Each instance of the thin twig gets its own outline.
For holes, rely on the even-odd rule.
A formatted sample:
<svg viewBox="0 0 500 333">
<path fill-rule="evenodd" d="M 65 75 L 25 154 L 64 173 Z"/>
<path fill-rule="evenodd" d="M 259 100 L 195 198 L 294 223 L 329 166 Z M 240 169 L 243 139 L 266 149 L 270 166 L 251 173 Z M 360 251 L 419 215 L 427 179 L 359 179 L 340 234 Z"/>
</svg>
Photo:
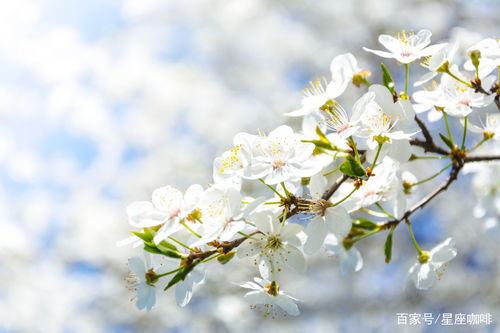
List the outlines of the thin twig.
<svg viewBox="0 0 500 333">
<path fill-rule="evenodd" d="M 463 163 L 458 164 L 454 164 L 447 180 L 439 187 L 406 212 L 400 219 L 391 220 L 384 223 L 384 229 L 398 225 L 401 222 L 408 219 L 411 215 L 420 209 L 424 208 L 428 203 L 441 193 L 447 190 L 450 185 L 456 180 L 460 171 L 463 167 Z"/>
<path fill-rule="evenodd" d="M 343 176 L 337 179 L 334 184 L 327 189 L 323 194 L 321 198 L 324 200 L 329 200 L 332 196 L 338 189 L 342 184 L 342 183 L 346 181 L 349 177 L 345 175 L 343 175 Z"/>
<path fill-rule="evenodd" d="M 465 157 L 464 160 L 465 163 L 472 162 L 492 161 L 496 160 L 500 160 L 500 156 L 496 155 L 490 155 L 488 156 L 477 156 Z"/>
<path fill-rule="evenodd" d="M 415 115 L 415 120 L 417 124 L 421 130 L 424 137 L 425 141 L 418 139 L 411 139 L 410 144 L 414 146 L 418 146 L 424 149 L 425 152 L 429 152 L 436 153 L 442 155 L 449 155 L 450 153 L 444 149 L 435 144 L 432 136 L 426 126 L 424 122 Z"/>
</svg>

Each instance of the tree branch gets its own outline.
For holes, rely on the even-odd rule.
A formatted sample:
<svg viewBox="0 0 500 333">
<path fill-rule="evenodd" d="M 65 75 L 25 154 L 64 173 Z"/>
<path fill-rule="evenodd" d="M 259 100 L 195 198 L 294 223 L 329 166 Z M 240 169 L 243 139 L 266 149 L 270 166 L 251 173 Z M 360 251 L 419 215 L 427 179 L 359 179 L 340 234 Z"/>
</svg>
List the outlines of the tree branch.
<svg viewBox="0 0 500 333">
<path fill-rule="evenodd" d="M 418 146 L 424 149 L 425 152 L 430 152 L 442 155 L 449 155 L 450 153 L 444 149 L 436 145 L 431 135 L 424 122 L 415 115 L 415 120 L 421 130 L 424 137 L 425 141 L 418 139 L 410 139 L 410 144 L 414 146 Z"/>
<path fill-rule="evenodd" d="M 343 175 L 343 176 L 336 180 L 334 184 L 324 192 L 321 198 L 328 201 L 332 196 L 338 189 L 342 184 L 342 183 L 346 181 L 349 177 L 345 175 Z"/>
<path fill-rule="evenodd" d="M 414 213 L 420 209 L 424 208 L 426 205 L 441 193 L 447 190 L 450 185 L 457 179 L 458 175 L 464 164 L 460 163 L 461 164 L 454 164 L 447 180 L 438 188 L 431 193 L 410 209 L 399 219 L 388 221 L 383 224 L 384 229 L 398 225 L 401 222 L 406 220 Z"/>
<path fill-rule="evenodd" d="M 477 156 L 465 157 L 464 161 L 465 163 L 474 162 L 489 161 L 500 160 L 500 156 L 498 155 L 491 155 L 487 156 Z"/>
</svg>

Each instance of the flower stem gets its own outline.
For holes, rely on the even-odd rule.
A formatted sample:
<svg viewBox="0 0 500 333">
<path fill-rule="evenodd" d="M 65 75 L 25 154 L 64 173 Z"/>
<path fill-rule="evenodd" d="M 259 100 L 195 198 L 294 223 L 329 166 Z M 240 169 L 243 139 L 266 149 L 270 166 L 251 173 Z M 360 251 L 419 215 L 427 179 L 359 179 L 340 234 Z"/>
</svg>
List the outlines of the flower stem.
<svg viewBox="0 0 500 333">
<path fill-rule="evenodd" d="M 447 165 L 435 174 L 427 178 L 413 184 L 410 185 L 415 186 L 422 184 L 435 178 L 450 167 L 451 166 L 453 165 L 453 162 Z"/>
<path fill-rule="evenodd" d="M 464 130 L 462 140 L 461 146 L 461 150 L 463 150 L 465 149 L 465 145 L 467 133 L 468 122 L 468 118 L 466 115 L 464 118 Z"/>
<path fill-rule="evenodd" d="M 156 277 L 159 278 L 175 273 L 182 269 L 183 268 L 182 266 L 174 270 L 161 274 L 156 274 Z"/>
<path fill-rule="evenodd" d="M 170 236 L 168 236 L 168 238 L 178 244 L 191 251 L 194 251 L 194 249 L 181 242 L 174 238 Z"/>
<path fill-rule="evenodd" d="M 253 238 L 252 237 L 252 236 L 242 232 L 239 232 L 237 233 L 249 239 L 255 239 Z"/>
<path fill-rule="evenodd" d="M 419 254 L 420 256 L 423 252 L 419 245 L 414 235 L 409 221 L 406 222 L 408 229 L 409 233 L 413 243 L 416 249 Z"/>
<path fill-rule="evenodd" d="M 456 80 L 466 85 L 470 88 L 472 88 L 472 84 L 461 79 L 449 71 L 449 68 L 448 70 L 444 72 L 449 75 Z"/>
<path fill-rule="evenodd" d="M 471 148 L 466 151 L 468 153 L 476 149 L 480 146 L 485 142 L 489 140 L 489 138 L 483 138 L 480 142 Z"/>
<path fill-rule="evenodd" d="M 332 207 L 334 207 L 340 204 L 349 198 L 355 191 L 359 189 L 358 187 L 355 187 L 348 195 L 339 201 L 333 204 Z"/>
<path fill-rule="evenodd" d="M 284 198 L 277 190 L 270 185 L 269 185 L 266 183 L 265 182 L 262 178 L 257 179 L 260 181 L 266 186 L 270 189 L 277 195 L 281 198 Z"/>
<path fill-rule="evenodd" d="M 352 240 L 352 242 L 353 244 L 360 240 L 372 235 L 378 233 L 384 229 L 381 229 L 377 228 L 360 236 L 355 239 Z"/>
<path fill-rule="evenodd" d="M 335 172 L 340 169 L 340 166 L 336 168 L 331 171 L 328 172 L 322 175 L 326 177 L 327 176 L 334 173 Z"/>
<path fill-rule="evenodd" d="M 383 213 L 387 215 L 387 217 L 393 218 L 396 219 L 396 217 L 395 217 L 382 207 L 382 205 L 378 202 L 374 204 L 383 212 Z"/>
<path fill-rule="evenodd" d="M 189 231 L 196 236 L 196 237 L 201 238 L 202 236 L 188 226 L 185 222 L 181 222 L 182 225 Z"/>
<path fill-rule="evenodd" d="M 388 217 L 387 214 L 382 213 L 366 208 L 360 208 L 360 212 L 361 211 L 376 217 L 384 218 Z"/>
<path fill-rule="evenodd" d="M 439 159 L 443 159 L 450 158 L 450 156 L 413 156 L 411 160 L 424 159 L 422 160 Z"/>
<path fill-rule="evenodd" d="M 372 172 L 373 171 L 376 165 L 376 163 L 380 154 L 381 149 L 383 145 L 383 143 L 379 142 L 378 145 L 377 151 L 371 167 Z"/>
<path fill-rule="evenodd" d="M 409 64 L 405 64 L 405 91 L 404 89 L 405 98 L 409 99 L 408 98 L 408 97 L 409 79 Z"/>
</svg>

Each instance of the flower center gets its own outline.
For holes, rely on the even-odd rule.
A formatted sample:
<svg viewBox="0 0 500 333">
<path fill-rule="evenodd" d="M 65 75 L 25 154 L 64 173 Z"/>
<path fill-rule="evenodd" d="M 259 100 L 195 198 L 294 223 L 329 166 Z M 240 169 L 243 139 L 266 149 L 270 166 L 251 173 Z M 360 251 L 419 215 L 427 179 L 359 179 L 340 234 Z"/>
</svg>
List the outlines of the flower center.
<svg viewBox="0 0 500 333">
<path fill-rule="evenodd" d="M 273 296 L 277 296 L 279 293 L 279 285 L 274 281 L 271 282 L 271 283 L 264 286 L 264 291 L 269 294 Z"/>
<path fill-rule="evenodd" d="M 274 170 L 275 170 L 287 165 L 287 163 L 288 162 L 284 161 L 278 159 L 278 160 L 273 161 L 272 166 Z"/>
<path fill-rule="evenodd" d="M 459 100 L 458 104 L 462 105 L 469 106 L 471 102 L 469 99 L 462 99 L 460 100 Z"/>
<path fill-rule="evenodd" d="M 270 249 L 278 249 L 282 247 L 282 243 L 281 239 L 277 236 L 273 236 L 275 235 L 269 237 L 268 236 L 266 248 L 267 247 Z"/>
<path fill-rule="evenodd" d="M 239 158 L 239 154 L 241 150 L 242 146 L 241 145 L 237 145 L 232 149 L 230 149 L 226 156 L 223 157 L 221 161 L 222 166 L 221 167 L 219 171 L 219 175 L 220 174 L 224 173 L 227 169 L 229 169 L 237 167 L 241 168 L 243 167 L 240 162 Z"/>
</svg>

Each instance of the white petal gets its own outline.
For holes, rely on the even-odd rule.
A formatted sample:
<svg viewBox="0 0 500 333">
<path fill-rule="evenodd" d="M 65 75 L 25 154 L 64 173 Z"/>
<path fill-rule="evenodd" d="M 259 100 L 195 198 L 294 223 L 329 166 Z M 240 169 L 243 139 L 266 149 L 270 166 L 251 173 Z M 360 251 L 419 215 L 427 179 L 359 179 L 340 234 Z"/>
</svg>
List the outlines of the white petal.
<svg viewBox="0 0 500 333">
<path fill-rule="evenodd" d="M 202 186 L 197 184 L 194 184 L 189 187 L 186 191 L 184 197 L 184 208 L 186 211 L 190 211 L 194 209 L 196 204 L 200 201 L 201 197 L 203 196 L 204 190 Z"/>
<path fill-rule="evenodd" d="M 340 265 L 341 273 L 345 275 L 351 272 L 356 272 L 360 270 L 363 266 L 363 260 L 361 255 L 358 249 L 352 246 L 347 252 L 346 250 L 342 256 L 341 254 L 340 261 Z"/>
<path fill-rule="evenodd" d="M 192 293 L 193 283 L 191 280 L 187 279 L 178 283 L 177 282 L 175 293 L 177 304 L 181 307 L 183 307 L 187 305 L 192 297 L 193 291 Z"/>
<path fill-rule="evenodd" d="M 137 299 L 136 304 L 137 308 L 141 310 L 145 308 L 148 311 L 150 311 L 154 305 L 156 301 L 156 292 L 155 287 L 150 286 L 144 283 L 140 283 L 137 287 Z"/>
<path fill-rule="evenodd" d="M 237 252 L 237 256 L 240 258 L 248 257 L 252 257 L 256 255 L 261 252 L 263 245 L 261 241 L 262 240 L 248 239 L 242 245 L 238 247 Z"/>
<path fill-rule="evenodd" d="M 133 257 L 128 260 L 128 265 L 133 274 L 137 276 L 137 277 L 143 281 L 146 270 L 144 263 L 141 258 L 137 257 Z"/>
<path fill-rule="evenodd" d="M 326 226 L 324 219 L 320 217 L 321 218 L 316 218 L 311 221 L 307 227 L 305 231 L 307 236 L 307 239 L 304 245 L 304 252 L 309 255 L 316 253 L 320 249 L 324 242 L 327 233 Z"/>
<path fill-rule="evenodd" d="M 394 58 L 394 55 L 391 53 L 383 51 L 368 49 L 370 48 L 363 47 L 363 51 L 364 50 L 368 52 L 373 53 L 381 57 L 386 58 Z"/>
<path fill-rule="evenodd" d="M 244 298 L 248 304 L 252 305 L 269 304 L 270 304 L 270 297 L 273 297 L 261 291 L 252 291 L 245 294 Z"/>
<path fill-rule="evenodd" d="M 430 261 L 434 264 L 438 264 L 438 265 L 451 260 L 457 255 L 457 251 L 455 247 L 455 243 L 452 238 L 449 238 L 434 248 L 430 252 L 431 257 Z"/>
<path fill-rule="evenodd" d="M 437 282 L 437 276 L 435 271 L 434 271 L 429 263 L 428 263 L 420 265 L 421 266 L 417 268 L 415 284 L 416 288 L 423 290 L 429 289 L 431 287 Z"/>
<path fill-rule="evenodd" d="M 387 153 L 390 157 L 399 162 L 404 163 L 408 161 L 412 153 L 411 150 L 411 146 L 409 141 L 404 139 L 402 140 L 394 140 L 388 145 L 388 149 Z"/>
<path fill-rule="evenodd" d="M 298 307 L 292 299 L 285 295 L 279 294 L 281 295 L 274 296 L 274 303 L 277 305 L 290 315 L 292 316 L 296 316 L 300 314 Z"/>
<path fill-rule="evenodd" d="M 331 232 L 332 232 L 339 238 L 343 238 L 348 234 L 351 229 L 351 219 L 346 209 L 340 206 L 327 209 L 325 216 L 325 220 Z"/>
<path fill-rule="evenodd" d="M 152 195 L 152 201 L 154 205 L 157 209 L 161 210 L 171 215 L 175 214 L 179 210 L 181 209 L 183 198 L 183 194 L 177 189 L 171 186 L 164 186 L 166 187 L 159 188 L 154 191 Z"/>
<path fill-rule="evenodd" d="M 257 212 L 253 214 L 251 218 L 258 230 L 264 233 L 271 233 L 273 230 L 273 225 L 272 220 L 274 216 L 273 215 L 273 214 L 267 211 L 263 211 L 261 212 Z"/>
<path fill-rule="evenodd" d="M 306 269 L 306 262 L 303 254 L 300 250 L 293 246 L 286 246 L 284 250 L 284 257 L 287 264 L 289 266 L 299 272 L 304 272 Z"/>
<path fill-rule="evenodd" d="M 300 240 L 298 236 L 297 235 L 304 230 L 303 229 L 299 224 L 293 223 L 289 223 L 287 222 L 280 232 L 282 240 L 293 246 L 298 246 L 302 245 Z"/>
<path fill-rule="evenodd" d="M 248 282 L 241 283 L 237 283 L 237 285 L 243 288 L 258 290 L 260 290 L 263 288 L 256 283 L 251 281 L 246 281 Z"/>
</svg>

